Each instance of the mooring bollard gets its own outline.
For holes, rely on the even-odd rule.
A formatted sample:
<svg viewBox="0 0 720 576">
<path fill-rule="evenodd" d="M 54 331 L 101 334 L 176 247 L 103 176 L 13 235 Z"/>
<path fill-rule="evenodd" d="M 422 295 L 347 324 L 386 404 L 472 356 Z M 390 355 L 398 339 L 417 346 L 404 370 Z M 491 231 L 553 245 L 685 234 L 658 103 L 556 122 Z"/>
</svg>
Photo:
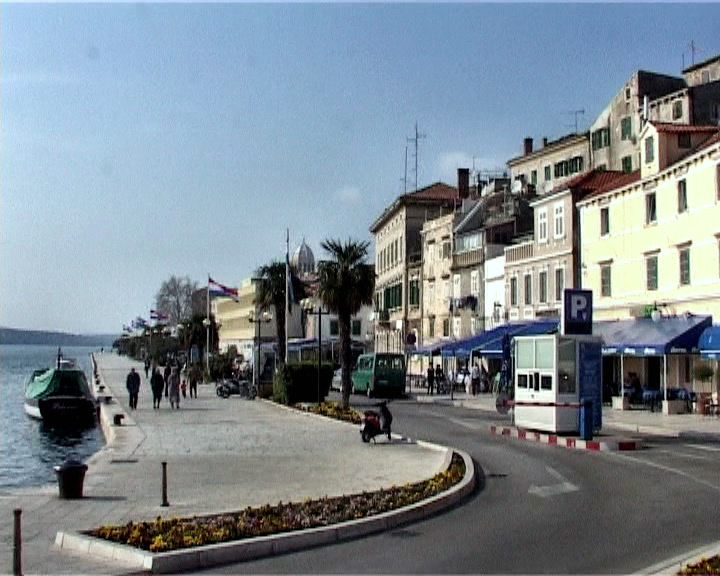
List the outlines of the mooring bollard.
<svg viewBox="0 0 720 576">
<path fill-rule="evenodd" d="M 167 462 L 162 462 L 162 502 L 161 506 L 168 507 L 169 503 L 167 497 Z"/>
<path fill-rule="evenodd" d="M 14 538 L 13 561 L 13 574 L 16 576 L 22 575 L 22 557 L 21 520 L 22 509 L 14 509 Z"/>
</svg>

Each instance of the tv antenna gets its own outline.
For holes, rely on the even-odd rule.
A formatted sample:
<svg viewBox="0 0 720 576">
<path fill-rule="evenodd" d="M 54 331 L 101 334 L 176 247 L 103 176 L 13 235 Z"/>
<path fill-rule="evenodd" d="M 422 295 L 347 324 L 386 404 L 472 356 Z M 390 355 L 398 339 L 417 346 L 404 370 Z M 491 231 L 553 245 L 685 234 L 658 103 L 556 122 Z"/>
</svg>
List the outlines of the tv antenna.
<svg viewBox="0 0 720 576">
<path fill-rule="evenodd" d="M 416 121 L 415 126 L 415 132 L 414 137 L 408 137 L 407 140 L 408 143 L 413 143 L 414 145 L 415 180 L 415 192 L 418 188 L 418 143 L 420 139 L 426 138 L 426 134 L 420 134 L 418 131 L 418 125 Z"/>
<path fill-rule="evenodd" d="M 574 110 L 571 110 L 566 112 L 566 114 L 572 114 L 574 118 L 574 123 L 569 125 L 565 125 L 568 127 L 574 126 L 574 133 L 577 134 L 578 132 L 578 117 L 585 114 L 585 110 L 583 109 L 578 109 Z"/>
<path fill-rule="evenodd" d="M 691 59 L 691 66 L 695 66 L 695 57 L 696 53 L 702 52 L 702 50 L 698 48 L 693 39 L 691 41 L 687 47 L 690 49 Z M 682 55 L 683 65 L 683 69 L 685 69 L 685 51 Z"/>
</svg>

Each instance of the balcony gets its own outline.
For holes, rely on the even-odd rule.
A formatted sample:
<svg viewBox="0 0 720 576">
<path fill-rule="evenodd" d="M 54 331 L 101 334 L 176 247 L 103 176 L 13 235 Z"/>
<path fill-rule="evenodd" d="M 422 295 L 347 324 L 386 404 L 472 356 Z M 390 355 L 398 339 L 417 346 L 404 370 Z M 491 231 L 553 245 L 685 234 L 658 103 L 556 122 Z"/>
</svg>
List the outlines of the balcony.
<svg viewBox="0 0 720 576">
<path fill-rule="evenodd" d="M 385 310 L 379 310 L 377 313 L 377 319 L 378 323 L 383 324 L 389 323 L 390 319 L 389 312 L 386 308 Z"/>
<path fill-rule="evenodd" d="M 512 263 L 532 258 L 534 254 L 534 243 L 532 240 L 526 242 L 505 248 L 506 265 Z"/>
<path fill-rule="evenodd" d="M 471 250 L 453 254 L 452 268 L 455 268 L 471 266 L 481 264 L 484 262 L 484 252 L 483 248 L 477 248 Z"/>
</svg>

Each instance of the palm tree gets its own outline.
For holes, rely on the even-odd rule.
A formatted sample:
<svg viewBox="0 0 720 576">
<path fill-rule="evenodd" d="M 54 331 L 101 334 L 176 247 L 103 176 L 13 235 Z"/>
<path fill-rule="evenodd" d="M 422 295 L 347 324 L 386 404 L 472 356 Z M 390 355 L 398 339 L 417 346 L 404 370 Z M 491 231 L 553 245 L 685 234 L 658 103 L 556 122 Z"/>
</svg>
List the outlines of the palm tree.
<svg viewBox="0 0 720 576">
<path fill-rule="evenodd" d="M 340 240 L 327 239 L 321 243 L 321 247 L 331 256 L 331 260 L 323 260 L 318 263 L 318 296 L 330 312 L 337 314 L 339 329 L 341 351 L 342 405 L 348 407 L 351 387 L 350 372 L 352 363 L 350 325 L 352 315 L 356 314 L 363 305 L 371 304 L 373 300 L 374 284 L 374 271 L 365 261 L 368 251 L 369 243 L 349 240 L 344 244 Z"/>
<path fill-rule="evenodd" d="M 274 261 L 257 269 L 256 275 L 260 280 L 257 285 L 257 290 L 254 303 L 262 309 L 273 308 L 276 325 L 276 331 L 278 346 L 278 356 L 280 363 L 285 363 L 285 317 L 286 265 L 283 261 Z M 290 309 L 294 301 L 297 301 L 305 297 L 305 289 L 304 285 L 297 275 L 291 264 L 290 271 L 294 299 L 290 300 Z"/>
</svg>

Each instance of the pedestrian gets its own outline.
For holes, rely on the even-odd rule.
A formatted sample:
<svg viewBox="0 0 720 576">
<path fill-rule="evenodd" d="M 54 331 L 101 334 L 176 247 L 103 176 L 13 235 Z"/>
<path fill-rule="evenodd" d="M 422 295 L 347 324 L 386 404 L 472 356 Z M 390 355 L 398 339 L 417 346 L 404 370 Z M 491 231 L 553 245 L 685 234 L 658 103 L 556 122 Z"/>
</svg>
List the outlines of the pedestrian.
<svg viewBox="0 0 720 576">
<path fill-rule="evenodd" d="M 490 386 L 489 381 L 490 381 L 488 373 L 483 365 L 480 370 L 480 390 L 484 393 L 490 391 Z"/>
<path fill-rule="evenodd" d="M 471 375 L 471 391 L 473 396 L 477 395 L 480 388 L 480 371 L 477 363 L 474 363 L 472 368 Z"/>
<path fill-rule="evenodd" d="M 162 375 L 156 366 L 153 370 L 150 382 L 151 387 L 153 395 L 153 409 L 160 409 L 160 404 L 162 397 L 164 385 L 164 380 Z"/>
<path fill-rule="evenodd" d="M 199 378 L 199 368 L 195 365 L 193 365 L 190 370 L 189 376 L 189 380 L 190 398 L 197 397 L 197 386 Z"/>
<path fill-rule="evenodd" d="M 171 373 L 171 367 L 169 359 L 168 359 L 165 366 L 163 375 L 164 381 L 164 394 L 166 398 L 168 398 L 169 384 L 169 380 Z"/>
<path fill-rule="evenodd" d="M 169 396 L 171 408 L 175 408 L 179 409 L 180 381 L 180 376 L 179 371 L 177 366 L 173 366 L 170 375 L 168 379 L 169 385 Z"/>
<path fill-rule="evenodd" d="M 136 372 L 134 367 L 132 367 L 126 379 L 126 387 L 129 393 L 129 404 L 131 409 L 133 410 L 137 409 L 138 396 L 141 382 L 140 379 L 140 375 Z"/>
<path fill-rule="evenodd" d="M 148 357 L 147 356 L 144 363 L 145 375 L 147 381 L 147 379 L 149 374 L 150 364 L 150 358 Z"/>
<path fill-rule="evenodd" d="M 444 394 L 444 375 L 441 366 L 438 364 L 435 369 L 435 378 L 437 385 L 437 390 L 440 395 L 442 386 Z"/>
<path fill-rule="evenodd" d="M 186 379 L 183 378 L 181 381 L 181 385 L 180 386 L 183 399 L 187 398 L 186 397 L 186 393 L 187 387 Z"/>
<path fill-rule="evenodd" d="M 427 372 L 427 381 L 428 391 L 429 395 L 433 395 L 434 391 L 434 371 L 432 366 L 431 363 L 428 367 Z"/>
</svg>

